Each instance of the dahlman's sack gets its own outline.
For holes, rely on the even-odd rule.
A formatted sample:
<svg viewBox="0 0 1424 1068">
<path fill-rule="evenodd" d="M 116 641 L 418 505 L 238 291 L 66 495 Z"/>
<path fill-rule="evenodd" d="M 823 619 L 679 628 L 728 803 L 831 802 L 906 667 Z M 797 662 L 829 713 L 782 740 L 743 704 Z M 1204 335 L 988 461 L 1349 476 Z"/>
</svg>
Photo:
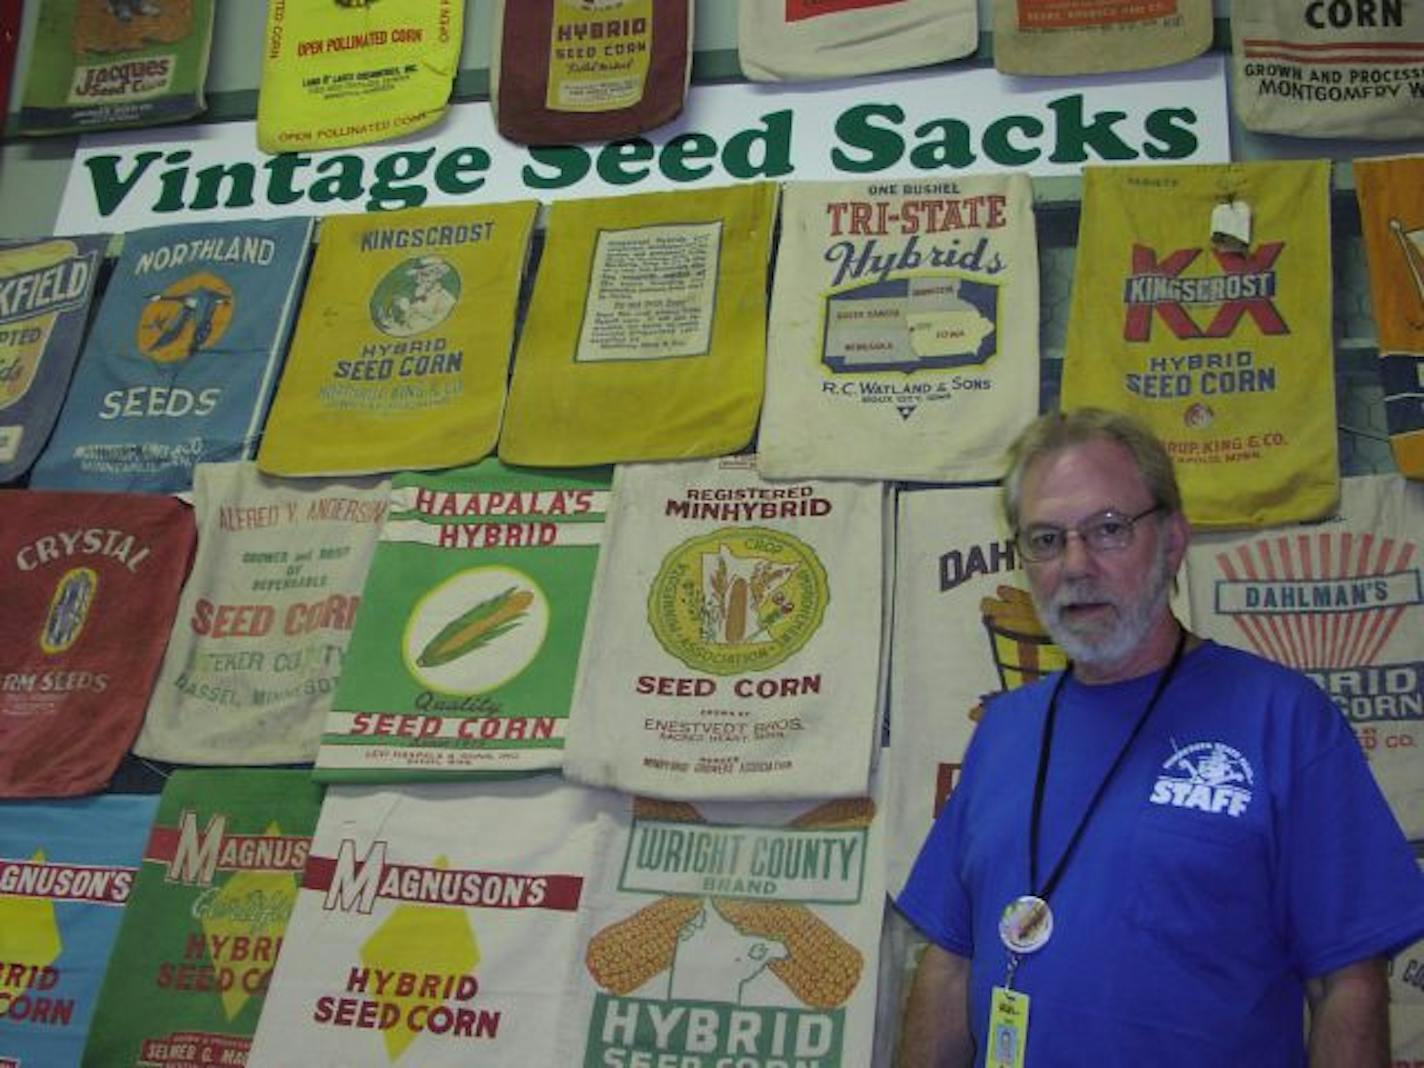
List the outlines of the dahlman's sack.
<svg viewBox="0 0 1424 1068">
<path fill-rule="evenodd" d="M 1039 75 L 1066 75 L 1138 70 L 1180 63 L 1201 54 L 1210 46 L 1213 34 L 1212 0 L 994 0 L 994 28 L 993 47 L 995 67 L 1003 73 Z"/>
<path fill-rule="evenodd" d="M 1062 391 L 1063 408 L 1095 405 L 1137 414 L 1150 424 L 1174 457 L 1190 521 L 1202 527 L 1263 526 L 1319 517 L 1333 509 L 1338 493 L 1331 304 L 1331 254 L 1327 162 L 1278 162 L 1229 165 L 1089 168 L 1086 177 Z"/>
</svg>

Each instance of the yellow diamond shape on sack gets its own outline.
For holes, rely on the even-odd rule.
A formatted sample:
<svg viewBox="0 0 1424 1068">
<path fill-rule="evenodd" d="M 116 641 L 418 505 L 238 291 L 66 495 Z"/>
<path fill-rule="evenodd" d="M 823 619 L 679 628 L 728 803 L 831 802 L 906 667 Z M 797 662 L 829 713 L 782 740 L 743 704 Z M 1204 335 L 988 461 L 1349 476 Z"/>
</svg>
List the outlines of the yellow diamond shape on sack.
<svg viewBox="0 0 1424 1068">
<path fill-rule="evenodd" d="M 52 901 L 44 898 L 0 895 L 0 963 L 39 968 L 52 964 L 61 954 L 63 947 Z M 6 1003 L 24 993 L 33 974 L 27 971 L 13 981 L 5 977 L 9 970 L 0 971 L 0 993 Z M 31 862 L 42 864 L 46 858 L 42 849 L 30 858 Z"/>
<path fill-rule="evenodd" d="M 391 972 L 407 972 L 419 977 L 430 974 L 443 978 L 473 973 L 480 960 L 478 944 L 465 910 L 458 907 L 400 904 L 362 946 L 361 959 L 365 966 Z M 442 999 L 419 996 L 418 980 L 413 993 L 403 996 L 386 991 L 382 998 L 399 1006 L 401 1016 L 396 1024 L 383 1032 L 389 1061 L 394 1062 L 403 1055 L 419 1033 L 409 1027 L 411 1011 L 419 1005 L 431 1009 L 443 1003 Z M 448 858 L 442 856 L 434 860 L 434 868 L 449 868 Z"/>
</svg>

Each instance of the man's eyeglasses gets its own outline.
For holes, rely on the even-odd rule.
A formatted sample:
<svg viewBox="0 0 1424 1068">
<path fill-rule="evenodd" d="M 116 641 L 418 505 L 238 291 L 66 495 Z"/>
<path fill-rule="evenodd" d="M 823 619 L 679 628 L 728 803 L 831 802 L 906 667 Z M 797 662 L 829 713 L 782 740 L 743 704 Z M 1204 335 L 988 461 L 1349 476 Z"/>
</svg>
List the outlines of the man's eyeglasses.
<svg viewBox="0 0 1424 1068">
<path fill-rule="evenodd" d="M 1094 552 L 1120 550 L 1132 543 L 1135 523 L 1163 509 L 1162 504 L 1155 504 L 1142 512 L 1128 516 L 1111 509 L 1094 514 L 1071 528 L 1047 524 L 1036 524 L 1020 530 L 1015 534 L 1015 541 L 1022 556 L 1029 562 L 1040 563 L 1057 559 L 1066 551 L 1069 533 L 1076 533 L 1088 549 Z"/>
</svg>

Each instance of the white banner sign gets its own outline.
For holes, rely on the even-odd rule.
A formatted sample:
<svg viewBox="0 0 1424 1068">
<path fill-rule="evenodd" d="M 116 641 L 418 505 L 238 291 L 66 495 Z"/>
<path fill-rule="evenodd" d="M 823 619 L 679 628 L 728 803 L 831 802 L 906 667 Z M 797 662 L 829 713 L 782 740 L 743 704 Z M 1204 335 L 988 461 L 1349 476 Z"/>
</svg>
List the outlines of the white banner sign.
<svg viewBox="0 0 1424 1068">
<path fill-rule="evenodd" d="M 650 135 L 604 144 L 535 148 L 514 145 L 498 137 L 488 103 L 455 104 L 442 122 L 414 137 L 348 150 L 268 156 L 256 148 L 255 122 L 227 123 L 108 133 L 81 138 L 56 223 L 56 234 L 115 231 L 176 222 L 314 215 L 523 198 L 556 199 L 722 185 L 748 180 L 935 179 L 966 172 L 1025 171 L 1037 176 L 1076 175 L 1083 165 L 1123 162 L 1225 162 L 1230 158 L 1224 59 L 1210 56 L 1157 73 L 1070 79 L 1005 77 L 990 69 L 931 70 L 885 78 L 814 85 L 723 85 L 694 87 L 682 117 Z"/>
</svg>

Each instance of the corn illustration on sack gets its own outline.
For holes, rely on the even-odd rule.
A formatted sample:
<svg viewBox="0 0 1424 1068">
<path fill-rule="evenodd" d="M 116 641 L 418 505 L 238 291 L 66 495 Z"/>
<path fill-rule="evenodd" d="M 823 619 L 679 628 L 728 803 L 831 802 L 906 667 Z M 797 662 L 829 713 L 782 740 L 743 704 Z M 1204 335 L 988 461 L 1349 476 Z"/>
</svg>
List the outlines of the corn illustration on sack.
<svg viewBox="0 0 1424 1068">
<path fill-rule="evenodd" d="M 1062 389 L 1063 408 L 1093 405 L 1132 412 L 1149 422 L 1175 460 L 1189 520 L 1201 527 L 1263 526 L 1319 517 L 1334 508 L 1339 485 L 1331 328 L 1331 258 L 1327 162 L 1281 162 L 1212 166 L 1088 168 L 1086 175 Z"/>
<path fill-rule="evenodd" d="M 499 455 L 507 463 L 554 466 L 721 455 L 746 447 L 755 432 L 765 368 L 766 282 L 777 195 L 773 183 L 755 183 L 693 192 L 658 193 L 555 203 L 551 208 L 545 248 L 517 352 Z"/>
<path fill-rule="evenodd" d="M 1386 421 L 1397 467 L 1408 478 L 1424 479 L 1424 155 L 1354 161 L 1354 175 L 1368 266 L 1374 317 L 1379 336 L 1380 375 L 1384 391 Z"/>
<path fill-rule="evenodd" d="M 608 500 L 607 471 L 519 471 L 492 460 L 465 469 L 396 476 L 339 683 L 321 739 L 315 772 L 319 779 L 375 782 L 423 778 L 445 779 L 556 768 L 561 762 L 576 664 Z"/>
<path fill-rule="evenodd" d="M 574 780 L 657 796 L 690 800 L 796 798 L 859 794 L 864 791 L 878 742 L 884 635 L 885 510 L 882 484 L 846 481 L 765 483 L 755 473 L 755 456 L 717 460 L 618 467 L 607 540 L 599 565 L 580 662 L 563 773 Z"/>
<path fill-rule="evenodd" d="M 1081 0 L 994 0 L 994 64 L 1003 73 L 1038 75 L 1070 75 L 1147 69 L 1183 62 L 1203 53 L 1211 44 L 1213 33 L 1212 0 L 1114 0 L 1086 3 Z"/>
<path fill-rule="evenodd" d="M 198 465 L 194 495 L 200 545 L 134 752 L 148 758 L 182 763 L 252 765 L 313 761 L 360 602 L 360 595 L 387 505 L 388 484 L 380 480 L 281 480 L 260 475 L 252 463 Z"/>
<path fill-rule="evenodd" d="M 494 450 L 503 409 L 520 282 L 537 203 L 516 203 L 429 208 L 325 218 L 289 355 L 257 458 L 262 471 L 282 475 L 350 474 L 457 466 L 478 461 Z"/>
<path fill-rule="evenodd" d="M 691 70 L 693 7 L 691 0 L 494 0 L 490 63 L 491 104 L 500 135 L 524 144 L 557 144 L 628 137 L 670 122 L 682 109 Z"/>
<path fill-rule="evenodd" d="M 1037 411 L 1039 378 L 1037 249 L 1029 178 L 1018 176 L 966 177 L 936 183 L 940 193 L 925 196 L 911 183 L 793 183 L 784 195 L 769 331 L 765 406 L 758 443 L 759 470 L 768 478 L 849 477 L 934 481 L 983 480 L 1001 477 L 1006 448 Z"/>
<path fill-rule="evenodd" d="M 738 51 L 743 74 L 753 81 L 802 81 L 838 78 L 917 67 L 969 55 L 978 47 L 977 7 L 973 0 L 739 0 Z"/>
<path fill-rule="evenodd" d="M 257 119 L 258 144 L 265 152 L 280 152 L 332 148 L 370 143 L 403 136 L 433 124 L 443 116 L 458 68 L 465 6 L 463 0 L 402 0 L 397 4 L 344 0 L 309 0 L 303 3 L 269 3 Z"/>
</svg>

